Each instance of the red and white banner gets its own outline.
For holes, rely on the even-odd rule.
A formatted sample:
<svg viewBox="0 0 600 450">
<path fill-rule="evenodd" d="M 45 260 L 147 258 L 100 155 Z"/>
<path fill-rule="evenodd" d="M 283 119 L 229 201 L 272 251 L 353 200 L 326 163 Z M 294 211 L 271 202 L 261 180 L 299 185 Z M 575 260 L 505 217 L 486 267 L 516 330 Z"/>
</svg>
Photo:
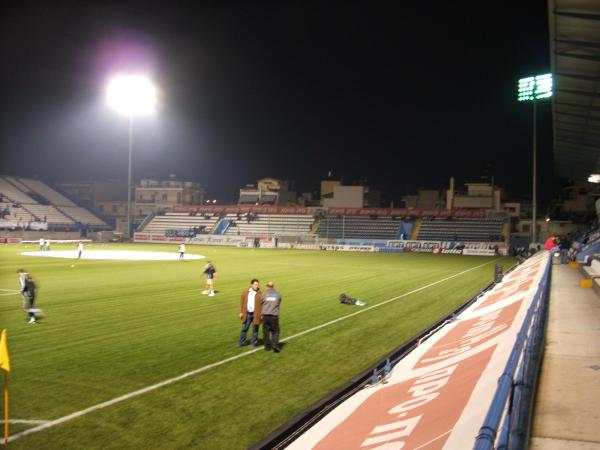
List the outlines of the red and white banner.
<svg viewBox="0 0 600 450">
<path fill-rule="evenodd" d="M 471 448 L 487 413 L 497 387 L 498 379 L 505 367 L 528 309 L 531 304 L 548 261 L 546 252 L 540 252 L 506 276 L 504 280 L 458 316 L 457 320 L 443 327 L 409 354 L 394 367 L 386 383 L 363 389 L 336 408 L 290 445 L 288 449 L 317 449 L 321 450 L 348 449 L 462 449 Z"/>
<path fill-rule="evenodd" d="M 234 214 L 238 213 L 243 214 L 250 212 L 257 214 L 286 214 L 305 215 L 309 214 L 308 208 L 304 207 L 267 206 L 218 205 L 178 205 L 173 207 L 173 212 L 186 212 L 202 214 L 217 214 L 221 213 L 228 214 Z"/>
<path fill-rule="evenodd" d="M 455 209 L 451 210 L 445 209 L 425 209 L 403 208 L 328 208 L 326 212 L 330 215 L 363 216 L 390 216 L 405 217 L 409 216 L 420 217 L 445 217 L 468 218 L 486 218 L 486 211 L 482 209 Z"/>
<path fill-rule="evenodd" d="M 163 234 L 141 233 L 134 233 L 134 242 L 138 242 L 167 243 L 171 242 L 178 243 L 187 242 L 187 239 L 183 237 L 177 237 L 175 236 L 171 237 L 167 237 Z"/>
</svg>

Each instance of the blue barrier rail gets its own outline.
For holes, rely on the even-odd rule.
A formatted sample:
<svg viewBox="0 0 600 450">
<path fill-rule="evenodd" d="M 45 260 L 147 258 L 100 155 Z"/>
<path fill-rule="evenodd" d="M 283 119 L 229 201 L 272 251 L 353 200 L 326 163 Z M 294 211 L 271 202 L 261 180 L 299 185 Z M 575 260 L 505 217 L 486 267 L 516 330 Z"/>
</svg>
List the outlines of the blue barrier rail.
<svg viewBox="0 0 600 450">
<path fill-rule="evenodd" d="M 498 387 L 483 424 L 476 439 L 474 450 L 511 449 L 525 449 L 528 445 L 533 401 L 543 350 L 551 274 L 552 261 L 549 253 L 548 262 L 536 293 L 519 332 L 514 346 L 504 371 L 498 381 Z"/>
<path fill-rule="evenodd" d="M 144 230 L 142 229 L 157 215 L 155 212 L 151 212 L 136 228 L 135 230 L 136 232 L 140 232 Z"/>
</svg>

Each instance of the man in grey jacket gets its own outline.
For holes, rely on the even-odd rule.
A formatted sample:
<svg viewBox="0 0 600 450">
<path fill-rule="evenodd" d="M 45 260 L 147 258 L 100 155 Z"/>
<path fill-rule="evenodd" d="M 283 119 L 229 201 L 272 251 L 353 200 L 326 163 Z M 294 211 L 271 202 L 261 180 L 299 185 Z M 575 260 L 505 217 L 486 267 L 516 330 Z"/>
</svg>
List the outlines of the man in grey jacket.
<svg viewBox="0 0 600 450">
<path fill-rule="evenodd" d="M 272 348 L 274 352 L 280 353 L 279 340 L 280 329 L 279 326 L 280 305 L 282 298 L 278 291 L 275 290 L 273 282 L 269 281 L 267 284 L 267 288 L 262 297 L 262 315 L 264 342 L 264 346 L 265 350 L 270 351 Z"/>
</svg>

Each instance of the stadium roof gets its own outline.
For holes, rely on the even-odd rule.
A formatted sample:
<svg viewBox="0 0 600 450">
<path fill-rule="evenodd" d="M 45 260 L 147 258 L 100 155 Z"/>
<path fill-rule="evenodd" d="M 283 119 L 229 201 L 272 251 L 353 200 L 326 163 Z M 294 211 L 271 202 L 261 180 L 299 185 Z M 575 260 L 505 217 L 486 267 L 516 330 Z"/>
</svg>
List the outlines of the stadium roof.
<svg viewBox="0 0 600 450">
<path fill-rule="evenodd" d="M 549 0 L 549 29 L 552 71 L 554 75 L 555 89 L 553 103 L 554 149 L 554 165 L 556 175 L 575 180 L 586 180 L 591 173 L 600 173 L 600 2 L 596 0 Z"/>
</svg>

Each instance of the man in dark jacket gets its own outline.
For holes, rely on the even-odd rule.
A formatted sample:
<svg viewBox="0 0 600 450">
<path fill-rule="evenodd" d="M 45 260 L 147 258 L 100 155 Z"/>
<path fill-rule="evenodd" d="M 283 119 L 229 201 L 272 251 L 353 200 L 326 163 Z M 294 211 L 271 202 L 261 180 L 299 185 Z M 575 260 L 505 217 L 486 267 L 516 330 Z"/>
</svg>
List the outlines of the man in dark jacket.
<svg viewBox="0 0 600 450">
<path fill-rule="evenodd" d="M 265 350 L 270 351 L 272 347 L 274 352 L 278 353 L 280 352 L 279 341 L 280 330 L 279 325 L 280 305 L 282 298 L 278 291 L 275 290 L 273 282 L 269 281 L 267 284 L 267 288 L 263 295 L 262 306 L 262 318 L 263 326 L 264 346 Z"/>
<path fill-rule="evenodd" d="M 34 305 L 35 303 L 36 286 L 31 277 L 24 269 L 19 269 L 18 271 L 21 288 L 21 292 L 23 299 L 23 309 L 28 313 L 29 317 L 29 324 L 33 324 L 37 322 Z"/>
<path fill-rule="evenodd" d="M 253 325 L 253 331 L 251 343 L 253 347 L 256 347 L 258 343 L 258 333 L 261 321 L 262 299 L 262 294 L 260 291 L 258 279 L 252 279 L 250 287 L 244 290 L 241 295 L 240 306 L 238 316 L 243 323 L 237 346 L 240 347 L 246 343 L 246 338 L 247 332 L 251 324 Z"/>
</svg>

